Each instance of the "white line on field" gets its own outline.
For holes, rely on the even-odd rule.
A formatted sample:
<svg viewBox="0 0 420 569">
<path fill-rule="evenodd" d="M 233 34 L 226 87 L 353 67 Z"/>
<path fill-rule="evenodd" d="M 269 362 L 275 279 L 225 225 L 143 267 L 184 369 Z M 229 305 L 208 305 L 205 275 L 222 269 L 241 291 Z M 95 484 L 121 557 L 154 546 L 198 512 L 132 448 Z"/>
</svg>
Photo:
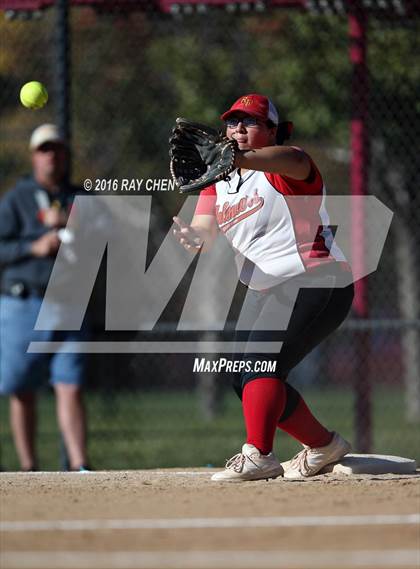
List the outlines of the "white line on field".
<svg viewBox="0 0 420 569">
<path fill-rule="evenodd" d="M 147 530 L 225 528 L 254 528 L 328 526 L 356 526 L 379 525 L 410 525 L 420 523 L 420 514 L 408 514 L 404 515 L 360 515 L 338 516 L 293 516 L 271 517 L 235 517 L 207 518 L 131 519 L 107 519 L 73 520 L 27 521 L 0 521 L 0 532 L 74 531 L 119 530 L 125 530 L 134 529 Z"/>
<path fill-rule="evenodd" d="M 29 473 L 27 472 L 0 472 L 0 480 L 11 476 L 25 478 L 43 476 L 53 476 L 78 477 L 88 475 L 90 478 L 95 476 L 99 477 L 105 473 L 107 476 L 124 474 L 129 475 L 144 475 L 174 477 L 182 476 L 187 477 L 208 477 L 221 467 L 205 466 L 206 470 L 196 471 L 192 471 L 154 470 L 156 469 L 140 470 L 101 470 L 80 472 L 64 471 L 38 471 Z M 420 475 L 417 470 L 416 473 L 382 474 L 356 474 L 351 477 L 345 473 L 333 473 L 337 475 L 335 479 L 344 482 L 357 480 L 359 475 L 365 478 L 369 477 L 382 480 L 392 480 L 393 478 L 402 479 L 420 479 Z M 279 478 L 276 482 L 280 482 L 284 484 L 307 483 L 314 482 L 318 483 L 320 478 L 318 476 L 297 480 Z"/>
<path fill-rule="evenodd" d="M 168 472 L 162 471 L 153 471 L 153 476 L 157 474 L 157 475 L 174 476 L 205 476 L 209 477 L 212 473 L 214 471 L 172 471 Z M 208 467 L 211 468 L 213 467 Z"/>
<path fill-rule="evenodd" d="M 245 551 L 155 551 L 131 552 L 125 551 L 103 552 L 71 551 L 43 552 L 38 551 L 24 552 L 4 552 L 0 557 L 3 566 L 9 569 L 74 569 L 93 569 L 106 567 L 112 569 L 214 569 L 214 567 L 234 569 L 290 569 L 335 569 L 339 566 L 345 569 L 406 569 L 417 568 L 420 558 L 419 550 L 408 549 L 404 550 L 357 551 L 351 550 L 318 551 Z"/>
<path fill-rule="evenodd" d="M 128 474 L 129 475 L 148 474 L 153 476 L 157 475 L 174 476 L 205 476 L 209 477 L 214 471 L 214 469 L 220 470 L 220 467 L 216 468 L 216 467 L 211 466 L 209 467 L 203 467 L 209 470 L 195 471 L 183 471 L 161 470 L 150 469 L 148 470 L 105 470 L 85 471 L 81 472 L 77 471 L 45 471 L 23 472 L 0 472 L 0 480 L 3 478 L 8 478 L 12 475 L 14 477 L 20 477 L 25 478 L 41 476 L 70 476 L 77 477 L 88 474 L 91 477 L 105 474 L 109 476 L 112 475 Z"/>
</svg>

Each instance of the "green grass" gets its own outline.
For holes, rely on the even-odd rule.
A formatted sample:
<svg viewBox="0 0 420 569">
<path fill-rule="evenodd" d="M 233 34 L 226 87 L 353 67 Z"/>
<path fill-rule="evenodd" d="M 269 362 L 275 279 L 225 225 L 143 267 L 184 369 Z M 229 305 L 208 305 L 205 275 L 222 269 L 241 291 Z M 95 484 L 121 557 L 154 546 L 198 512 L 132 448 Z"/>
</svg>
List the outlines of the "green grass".
<svg viewBox="0 0 420 569">
<path fill-rule="evenodd" d="M 183 392 L 119 392 L 105 396 L 95 393 L 88 393 L 86 398 L 89 420 L 89 449 L 92 463 L 96 469 L 118 469 L 220 465 L 233 454 L 239 451 L 244 439 L 244 430 L 240 402 L 233 394 L 228 393 L 224 398 L 223 409 L 219 416 L 211 422 L 204 419 L 200 410 L 196 394 Z M 419 459 L 418 426 L 407 423 L 404 416 L 403 391 L 383 388 L 374 390 L 373 402 L 374 452 L 407 456 Z M 353 442 L 353 396 L 351 390 L 324 389 L 320 390 L 305 390 L 305 398 L 320 420 L 330 428 L 338 431 Z M 59 470 L 59 440 L 55 419 L 53 394 L 44 393 L 39 401 L 39 427 L 38 448 L 41 468 L 47 470 Z M 1 429 L 0 440 L 2 453 L 1 462 L 3 469 L 16 470 L 18 465 L 9 430 L 7 401 L 3 398 L 0 402 Z M 285 460 L 299 450 L 300 446 L 288 436 L 278 431 L 275 449 L 281 460 Z"/>
</svg>

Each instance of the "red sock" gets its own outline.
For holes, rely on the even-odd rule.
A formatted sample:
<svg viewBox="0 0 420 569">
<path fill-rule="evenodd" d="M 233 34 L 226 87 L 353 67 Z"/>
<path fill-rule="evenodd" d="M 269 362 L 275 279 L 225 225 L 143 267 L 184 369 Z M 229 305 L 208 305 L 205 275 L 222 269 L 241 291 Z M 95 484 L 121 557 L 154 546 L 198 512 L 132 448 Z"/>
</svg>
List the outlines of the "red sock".
<svg viewBox="0 0 420 569">
<path fill-rule="evenodd" d="M 272 451 L 274 437 L 278 421 L 284 409 L 286 401 L 286 388 L 284 382 L 275 378 L 258 378 L 246 384 L 243 391 L 242 403 L 247 435 L 247 443 L 252 444 L 259 449 L 262 454 L 267 454 Z"/>
<path fill-rule="evenodd" d="M 303 444 L 307 445 L 312 448 L 325 446 L 331 442 L 333 434 L 324 427 L 313 415 L 303 399 L 300 397 L 298 404 L 292 415 L 282 422 L 278 423 L 278 427 L 289 434 Z"/>
</svg>

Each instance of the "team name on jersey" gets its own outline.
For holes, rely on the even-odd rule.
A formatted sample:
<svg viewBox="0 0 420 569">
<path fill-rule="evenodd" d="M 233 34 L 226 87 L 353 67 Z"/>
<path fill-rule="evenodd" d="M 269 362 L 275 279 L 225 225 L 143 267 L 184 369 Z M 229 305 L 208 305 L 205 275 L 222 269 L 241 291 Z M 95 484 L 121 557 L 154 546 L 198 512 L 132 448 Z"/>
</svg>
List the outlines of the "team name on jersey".
<svg viewBox="0 0 420 569">
<path fill-rule="evenodd" d="M 238 223 L 260 210 L 264 204 L 264 198 L 258 195 L 258 189 L 255 189 L 253 196 L 245 196 L 240 199 L 238 203 L 232 204 L 228 201 L 225 201 L 221 206 L 217 204 L 216 207 L 216 216 L 219 227 L 221 231 L 225 232 Z"/>
</svg>

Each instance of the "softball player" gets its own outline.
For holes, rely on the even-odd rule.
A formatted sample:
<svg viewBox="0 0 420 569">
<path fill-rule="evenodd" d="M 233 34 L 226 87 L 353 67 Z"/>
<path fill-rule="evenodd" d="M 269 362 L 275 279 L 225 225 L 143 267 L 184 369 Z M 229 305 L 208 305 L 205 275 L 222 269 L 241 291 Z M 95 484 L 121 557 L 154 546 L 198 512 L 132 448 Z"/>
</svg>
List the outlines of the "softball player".
<svg viewBox="0 0 420 569">
<path fill-rule="evenodd" d="M 251 94 L 239 98 L 221 117 L 225 124 L 227 137 L 236 140 L 240 151 L 235 160 L 236 169 L 229 178 L 205 189 L 201 193 L 191 225 L 187 225 L 179 218 L 173 218 L 178 227 L 173 233 L 186 249 L 209 248 L 220 230 L 235 250 L 241 281 L 249 288 L 246 299 L 246 317 L 253 323 L 246 335 L 246 341 L 280 340 L 283 344 L 277 359 L 276 372 L 267 375 L 253 371 L 243 372 L 235 380 L 234 387 L 242 401 L 247 438 L 242 450 L 228 461 L 224 470 L 213 475 L 213 481 L 230 482 L 274 478 L 283 475 L 288 478 L 301 478 L 315 475 L 326 465 L 343 457 L 350 449 L 350 444 L 337 433 L 330 430 L 316 419 L 299 393 L 287 383 L 288 373 L 316 346 L 342 323 L 349 311 L 353 297 L 353 285 L 342 286 L 351 281 L 348 266 L 340 251 L 334 244 L 323 205 L 325 188 L 322 177 L 311 157 L 300 148 L 282 145 L 285 137 L 284 123 L 279 123 L 278 111 L 266 96 Z M 290 461 L 286 472 L 272 452 L 275 432 L 278 427 L 299 441 L 305 448 Z M 287 330 L 265 332 L 261 325 L 272 301 L 281 307 L 293 307 Z M 245 354 L 247 360 L 273 360 L 273 354 Z M 243 333 L 237 331 L 237 340 L 243 340 Z"/>
</svg>

